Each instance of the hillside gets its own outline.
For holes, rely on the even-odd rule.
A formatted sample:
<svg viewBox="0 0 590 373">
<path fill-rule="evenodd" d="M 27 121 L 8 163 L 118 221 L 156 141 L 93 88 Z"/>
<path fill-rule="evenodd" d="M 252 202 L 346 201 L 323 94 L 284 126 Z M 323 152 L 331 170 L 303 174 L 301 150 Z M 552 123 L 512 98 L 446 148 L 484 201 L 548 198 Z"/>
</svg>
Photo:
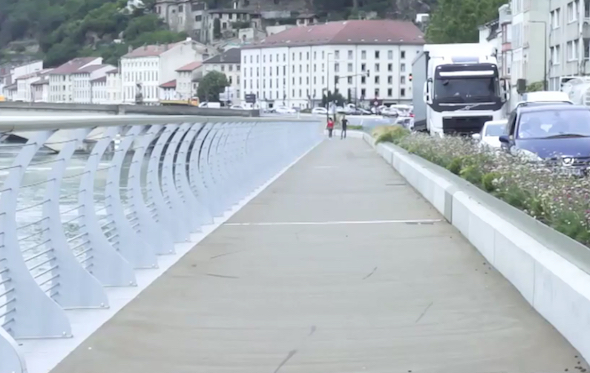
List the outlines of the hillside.
<svg viewBox="0 0 590 373">
<path fill-rule="evenodd" d="M 56 66 L 76 56 L 101 55 L 107 63 L 116 64 L 119 57 L 126 52 L 129 47 L 135 47 L 148 43 L 166 43 L 185 39 L 185 34 L 172 32 L 148 9 L 153 9 L 154 0 L 145 0 L 147 11 L 137 9 L 130 11 L 126 9 L 127 0 L 0 0 L 0 60 L 17 56 L 27 55 L 44 58 L 47 66 Z M 413 19 L 417 12 L 428 12 L 436 0 L 299 0 L 306 10 L 325 14 L 328 20 L 352 19 L 362 17 L 363 13 L 376 12 L 378 18 Z M 231 6 L 232 0 L 207 0 L 210 8 L 222 8 Z M 284 0 L 272 1 L 275 7 L 293 5 L 294 1 Z"/>
<path fill-rule="evenodd" d="M 148 43 L 164 43 L 182 40 L 186 35 L 170 32 L 157 16 L 140 10 L 131 11 L 125 10 L 126 0 L 0 0 L 0 26 L 0 49 L 4 50 L 4 57 L 10 57 L 11 53 L 23 53 L 36 54 L 44 58 L 47 66 L 56 66 L 76 56 L 100 55 L 105 58 L 105 62 L 115 64 L 120 56 L 126 52 L 129 46 L 135 47 Z M 124 35 L 123 43 L 113 43 L 118 39 Z"/>
</svg>

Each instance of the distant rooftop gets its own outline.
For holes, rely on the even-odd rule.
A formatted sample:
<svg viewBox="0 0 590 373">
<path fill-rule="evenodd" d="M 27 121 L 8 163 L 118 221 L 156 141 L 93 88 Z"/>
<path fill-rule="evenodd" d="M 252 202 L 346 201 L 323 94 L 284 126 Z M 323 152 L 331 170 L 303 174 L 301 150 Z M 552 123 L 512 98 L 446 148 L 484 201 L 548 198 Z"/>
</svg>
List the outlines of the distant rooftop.
<svg viewBox="0 0 590 373">
<path fill-rule="evenodd" d="M 410 45 L 421 45 L 425 43 L 422 31 L 411 22 L 395 20 L 348 20 L 307 26 L 290 28 L 279 33 L 271 35 L 264 39 L 260 43 L 244 46 L 244 49 L 267 48 L 285 46 L 305 46 L 331 44 L 355 44 L 378 45 L 382 44 L 395 45 L 403 44 Z"/>
<path fill-rule="evenodd" d="M 202 61 L 194 61 L 176 70 L 178 72 L 191 72 L 202 66 Z"/>
<path fill-rule="evenodd" d="M 101 77 L 94 79 L 89 82 L 94 83 L 106 82 L 107 79 L 106 76 L 102 76 L 104 77 Z"/>
<path fill-rule="evenodd" d="M 111 65 L 103 64 L 100 64 L 96 65 L 90 65 L 79 69 L 76 73 L 89 73 L 108 67 L 112 67 L 110 68 L 115 69 L 115 67 Z"/>
<path fill-rule="evenodd" d="M 77 71 L 81 68 L 99 58 L 100 57 L 84 57 L 80 58 L 76 58 L 67 62 L 53 70 L 48 74 L 53 75 L 68 75 L 73 73 Z"/>
<path fill-rule="evenodd" d="M 129 53 L 125 54 L 122 58 L 128 58 L 151 57 L 155 57 L 160 55 L 176 46 L 176 45 L 180 43 L 174 43 L 158 45 L 148 45 L 137 48 Z"/>
<path fill-rule="evenodd" d="M 162 88 L 176 88 L 177 85 L 176 80 L 172 80 L 172 81 L 167 82 L 159 86 Z"/>
<path fill-rule="evenodd" d="M 226 63 L 239 64 L 241 61 L 241 48 L 232 48 L 218 55 L 212 57 L 204 61 L 203 64 L 217 64 Z"/>
</svg>

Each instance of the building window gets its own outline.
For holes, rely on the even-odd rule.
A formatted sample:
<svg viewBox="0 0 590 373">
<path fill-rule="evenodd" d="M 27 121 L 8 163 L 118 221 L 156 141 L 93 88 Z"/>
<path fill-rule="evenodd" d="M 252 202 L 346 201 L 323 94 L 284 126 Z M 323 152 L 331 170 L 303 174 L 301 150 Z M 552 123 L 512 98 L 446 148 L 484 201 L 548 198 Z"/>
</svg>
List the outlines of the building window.
<svg viewBox="0 0 590 373">
<path fill-rule="evenodd" d="M 335 72 L 339 72 L 339 63 L 335 63 L 334 66 L 334 70 Z"/>
<path fill-rule="evenodd" d="M 317 53 L 315 50 L 313 53 L 313 58 L 316 59 L 317 57 Z"/>
<path fill-rule="evenodd" d="M 367 77 L 363 76 L 361 78 L 361 84 L 365 84 L 366 82 L 366 78 Z"/>
<path fill-rule="evenodd" d="M 380 57 L 380 52 L 379 51 L 375 51 L 375 59 L 379 59 Z"/>
<path fill-rule="evenodd" d="M 391 63 L 389 63 L 387 68 L 388 70 L 388 72 L 392 72 L 393 70 L 393 64 Z"/>
<path fill-rule="evenodd" d="M 353 72 L 353 65 L 352 63 L 348 63 L 347 68 L 348 72 Z"/>
<path fill-rule="evenodd" d="M 374 78 L 375 84 L 380 84 L 380 80 L 379 76 L 375 76 Z"/>
<path fill-rule="evenodd" d="M 379 88 L 376 88 L 374 91 L 374 97 L 377 98 L 379 97 L 379 92 L 380 94 Z"/>
<path fill-rule="evenodd" d="M 405 72 L 405 63 L 401 63 L 403 64 L 400 64 L 400 72 Z"/>
<path fill-rule="evenodd" d="M 334 53 L 335 59 L 339 59 L 340 58 L 339 51 L 340 50 L 336 50 Z"/>
<path fill-rule="evenodd" d="M 353 52 L 352 50 L 348 50 L 348 59 L 353 59 Z"/>
<path fill-rule="evenodd" d="M 550 13 L 551 15 L 550 19 L 551 23 L 551 27 L 554 29 L 556 29 L 560 27 L 561 13 L 561 9 L 559 8 L 557 8 Z"/>
<path fill-rule="evenodd" d="M 361 59 L 364 59 L 362 60 L 366 59 L 366 51 L 364 50 L 362 51 L 361 52 Z"/>
<path fill-rule="evenodd" d="M 366 70 L 366 65 L 367 64 L 363 63 L 361 65 L 361 72 L 365 72 Z"/>
<path fill-rule="evenodd" d="M 400 84 L 406 84 L 406 77 L 404 76 L 400 76 Z"/>
<path fill-rule="evenodd" d="M 405 59 L 405 55 L 406 55 L 405 51 L 401 51 L 400 56 L 401 59 Z"/>
<path fill-rule="evenodd" d="M 376 63 L 375 66 L 375 72 L 379 72 L 380 70 L 380 64 Z"/>
<path fill-rule="evenodd" d="M 347 80 L 348 84 L 352 84 L 352 77 L 348 77 Z"/>
<path fill-rule="evenodd" d="M 390 97 L 392 97 L 393 90 L 390 88 L 388 88 L 387 92 L 387 96 Z"/>
<path fill-rule="evenodd" d="M 393 59 L 393 52 L 392 50 L 388 50 L 388 58 L 389 60 Z"/>
<path fill-rule="evenodd" d="M 366 96 L 366 90 L 367 89 L 363 88 L 361 90 L 361 99 L 364 99 Z"/>
<path fill-rule="evenodd" d="M 406 92 L 405 88 L 401 88 L 400 91 L 400 95 L 401 97 L 405 97 L 406 93 Z"/>
<path fill-rule="evenodd" d="M 568 2 L 567 9 L 568 21 L 569 23 L 577 21 L 579 0 L 576 0 L 569 3 Z"/>
<path fill-rule="evenodd" d="M 575 41 L 569 41 L 567 44 L 567 56 L 569 61 L 576 60 L 577 58 L 577 54 L 578 40 L 573 40 Z"/>
</svg>

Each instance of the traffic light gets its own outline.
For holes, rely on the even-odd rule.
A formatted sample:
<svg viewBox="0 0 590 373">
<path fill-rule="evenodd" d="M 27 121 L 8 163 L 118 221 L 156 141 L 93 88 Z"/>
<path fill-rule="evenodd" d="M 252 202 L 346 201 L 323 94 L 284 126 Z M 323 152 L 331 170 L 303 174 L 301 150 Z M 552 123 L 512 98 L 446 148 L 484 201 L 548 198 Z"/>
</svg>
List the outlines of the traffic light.
<svg viewBox="0 0 590 373">
<path fill-rule="evenodd" d="M 409 75 L 409 81 L 411 82 L 413 77 L 411 73 Z"/>
</svg>

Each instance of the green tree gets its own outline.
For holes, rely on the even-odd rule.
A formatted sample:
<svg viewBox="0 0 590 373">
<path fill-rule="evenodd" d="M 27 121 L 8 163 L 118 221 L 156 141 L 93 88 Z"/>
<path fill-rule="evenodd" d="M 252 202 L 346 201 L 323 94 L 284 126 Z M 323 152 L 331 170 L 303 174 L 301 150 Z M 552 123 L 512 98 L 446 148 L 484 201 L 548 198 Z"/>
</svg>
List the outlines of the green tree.
<svg viewBox="0 0 590 373">
<path fill-rule="evenodd" d="M 219 97 L 220 93 L 224 92 L 225 88 L 229 85 L 226 75 L 220 72 L 212 71 L 205 75 L 199 84 L 197 92 L 198 97 L 202 101 L 210 101 L 214 102 L 219 101 Z"/>
<path fill-rule="evenodd" d="M 221 36 L 221 23 L 219 18 L 215 18 L 213 24 L 213 37 L 216 38 L 220 38 Z"/>
<path fill-rule="evenodd" d="M 498 8 L 508 0 L 438 0 L 438 4 L 432 13 L 426 34 L 427 41 L 431 43 L 467 43 L 478 42 L 478 26 L 488 22 L 498 17 Z"/>
</svg>

